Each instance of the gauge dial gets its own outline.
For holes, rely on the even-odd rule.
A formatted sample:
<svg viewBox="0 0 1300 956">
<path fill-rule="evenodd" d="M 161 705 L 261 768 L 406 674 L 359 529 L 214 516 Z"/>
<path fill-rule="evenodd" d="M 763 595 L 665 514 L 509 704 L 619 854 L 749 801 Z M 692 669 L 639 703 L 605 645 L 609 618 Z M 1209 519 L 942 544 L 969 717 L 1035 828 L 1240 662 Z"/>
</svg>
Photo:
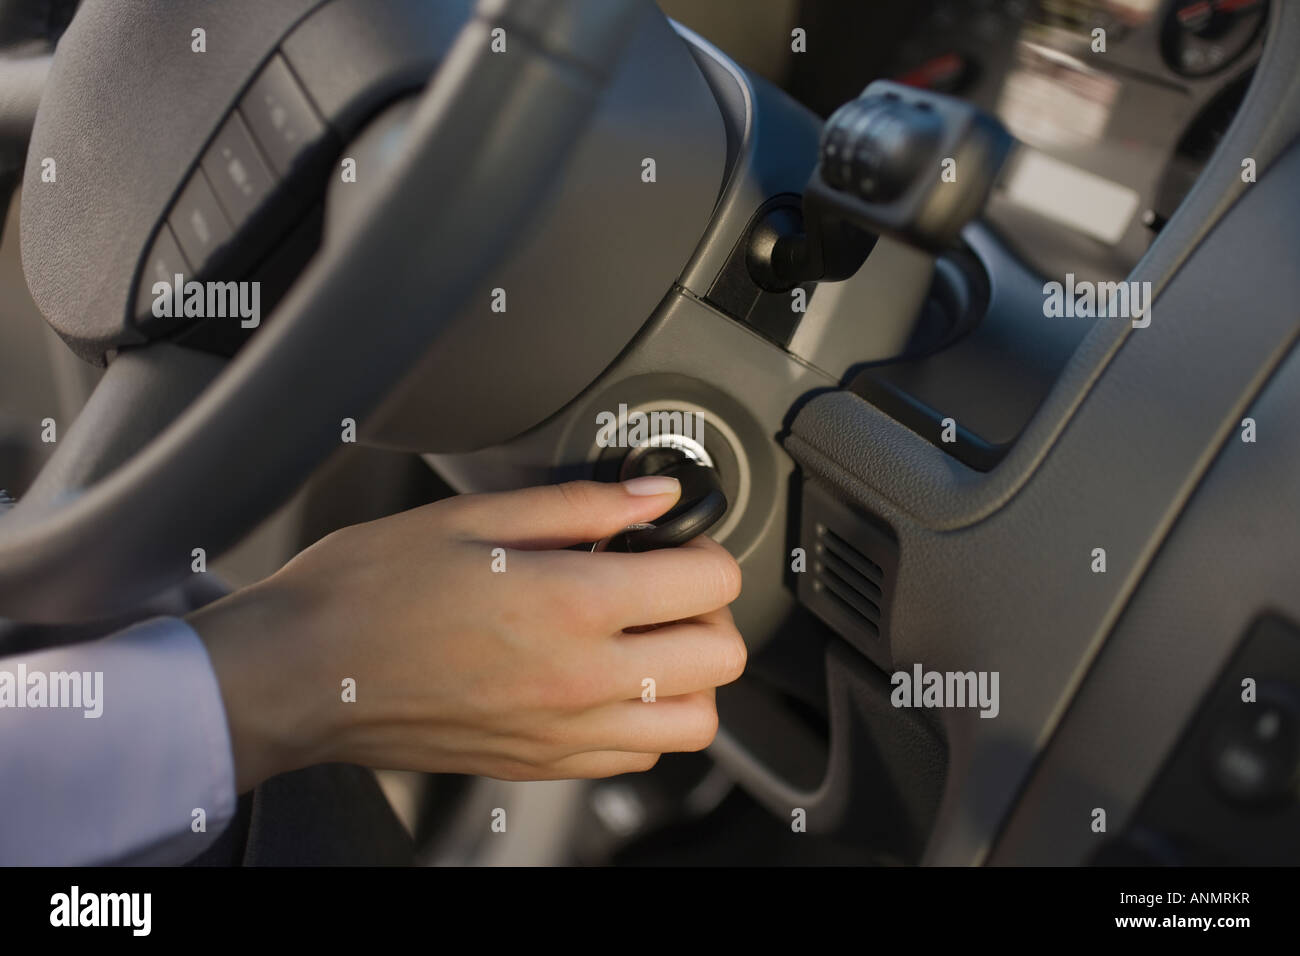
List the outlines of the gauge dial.
<svg viewBox="0 0 1300 956">
<path fill-rule="evenodd" d="M 1267 7 L 1267 0 L 1176 0 L 1170 9 L 1162 33 L 1162 48 L 1164 57 L 1171 68 L 1185 76 L 1205 76 L 1226 67 L 1250 46 L 1263 22 Z"/>
</svg>

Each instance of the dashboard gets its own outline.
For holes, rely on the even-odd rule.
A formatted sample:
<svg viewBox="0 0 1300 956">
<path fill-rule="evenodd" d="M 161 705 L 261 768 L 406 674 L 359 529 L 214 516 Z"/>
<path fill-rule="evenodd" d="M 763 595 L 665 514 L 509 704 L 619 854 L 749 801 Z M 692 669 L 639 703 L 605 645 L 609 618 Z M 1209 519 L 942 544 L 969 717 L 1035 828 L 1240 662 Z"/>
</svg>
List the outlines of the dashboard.
<svg viewBox="0 0 1300 956">
<path fill-rule="evenodd" d="M 1003 240 L 1039 273 L 1114 281 L 1130 272 L 1191 187 L 1241 103 L 1263 47 L 1268 0 L 884 0 L 862 4 L 829 4 L 807 1 L 790 6 L 789 22 L 807 29 L 808 53 L 793 55 L 766 75 L 822 116 L 858 94 L 872 79 L 887 78 L 961 97 L 997 114 L 1026 147 L 1009 169 L 989 205 L 987 219 Z M 728 50 L 728 36 L 711 37 Z"/>
<path fill-rule="evenodd" d="M 658 0 L 664 11 L 824 118 L 876 80 L 886 79 L 955 96 L 996 114 L 1021 144 L 997 181 L 980 221 L 967 228 L 965 247 L 950 258 L 969 293 L 946 297 L 938 282 L 929 299 L 968 304 L 932 322 L 945 346 L 929 355 L 880 363 L 862 354 L 858 373 L 845 379 L 849 388 L 915 431 L 939 441 L 938 421 L 949 413 L 962 423 L 957 440 L 942 449 L 978 471 L 993 469 L 1023 431 L 1091 325 L 1091 318 L 1049 325 L 1021 320 L 1022 313 L 1034 314 L 1045 281 L 1118 282 L 1132 274 L 1196 182 L 1235 117 L 1264 51 L 1270 0 L 873 0 L 867 4 L 815 0 Z M 991 297 L 979 278 L 994 271 L 1003 276 Z M 771 37 L 799 37 L 804 41 L 774 44 Z"/>
</svg>

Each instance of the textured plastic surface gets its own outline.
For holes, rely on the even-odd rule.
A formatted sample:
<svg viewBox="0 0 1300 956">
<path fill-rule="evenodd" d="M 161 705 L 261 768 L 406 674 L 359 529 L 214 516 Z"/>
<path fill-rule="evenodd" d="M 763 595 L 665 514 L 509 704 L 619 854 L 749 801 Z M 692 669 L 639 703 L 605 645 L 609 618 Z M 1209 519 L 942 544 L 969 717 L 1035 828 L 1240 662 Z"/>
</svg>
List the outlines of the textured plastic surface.
<svg viewBox="0 0 1300 956">
<path fill-rule="evenodd" d="M 1017 476 L 1012 462 L 1031 451 L 1028 433 L 998 469 L 981 479 L 850 393 L 818 396 L 800 412 L 785 446 L 800 462 L 859 508 L 889 522 L 900 538 L 900 569 L 890 634 L 894 660 L 945 670 L 1000 671 L 1003 705 L 997 720 L 981 720 L 967 712 L 950 713 L 947 728 L 955 765 L 929 858 L 936 863 L 968 863 L 981 858 L 1035 758 L 1211 457 L 1240 419 L 1242 410 L 1299 332 L 1300 278 L 1290 264 L 1300 252 L 1300 227 L 1292 209 L 1293 183 L 1300 174 L 1300 150 L 1292 150 L 1263 176 L 1204 240 L 1154 303 L 1152 325 L 1129 336 L 1085 393 L 1072 396 L 1070 422 L 1047 420 L 1074 381 L 1068 373 L 1030 427 L 1058 433 L 1020 485 L 1005 486 Z M 1093 338 L 1114 335 L 1115 323 L 1096 326 L 1075 361 L 1092 355 Z M 1093 548 L 1106 549 L 1107 572 L 1092 573 Z M 974 513 L 983 518 L 973 526 L 952 519 Z"/>
<path fill-rule="evenodd" d="M 200 0 L 141 0 L 127 4 L 103 0 L 86 0 L 57 48 L 28 149 L 21 213 L 22 258 L 30 291 L 48 322 L 84 359 L 99 362 L 107 349 L 144 340 L 125 320 L 134 302 L 136 268 L 168 203 L 179 190 L 189 168 L 258 65 L 293 24 L 323 0 L 236 0 L 215 4 Z M 206 31 L 207 54 L 191 52 L 190 30 L 201 25 Z M 41 183 L 42 159 L 56 160 L 57 183 Z"/>
<path fill-rule="evenodd" d="M 1300 510 L 1296 506 L 1297 477 L 1300 473 L 1300 438 L 1293 427 L 1300 404 L 1300 349 L 1294 349 L 1260 395 L 1232 419 L 1223 447 L 1103 648 L 1031 778 L 992 855 L 994 864 L 1082 863 L 1097 848 L 1099 837 L 1076 823 L 1095 806 L 1106 807 L 1110 834 L 1122 830 L 1219 672 L 1255 616 L 1269 610 L 1300 621 L 1300 590 L 1296 586 L 1296 568 L 1300 566 Z M 1257 442 L 1241 442 L 1239 422 L 1247 416 L 1257 423 Z M 1294 302 L 1275 304 L 1294 313 Z"/>
</svg>

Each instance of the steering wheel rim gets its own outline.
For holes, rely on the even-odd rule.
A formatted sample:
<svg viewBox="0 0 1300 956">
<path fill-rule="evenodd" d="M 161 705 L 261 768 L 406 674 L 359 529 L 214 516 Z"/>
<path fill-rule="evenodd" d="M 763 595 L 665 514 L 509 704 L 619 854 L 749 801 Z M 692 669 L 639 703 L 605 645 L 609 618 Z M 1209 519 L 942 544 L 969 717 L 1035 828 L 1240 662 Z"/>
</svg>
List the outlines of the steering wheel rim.
<svg viewBox="0 0 1300 956">
<path fill-rule="evenodd" d="M 0 521 L 0 615 L 41 623 L 96 619 L 128 608 L 189 574 L 193 547 L 219 554 L 287 498 L 340 441 L 341 419 L 363 420 L 437 340 L 440 327 L 503 257 L 544 203 L 548 183 L 569 154 L 617 62 L 643 4 L 640 0 L 484 0 L 460 32 L 412 115 L 400 155 L 369 190 L 369 201 L 330 225 L 321 248 L 261 331 L 224 367 L 158 341 L 121 353 L 31 489 Z M 188 405 L 157 434 L 112 412 L 123 393 L 138 395 L 161 381 L 165 393 Z M 193 506 L 193 493 L 220 474 L 223 503 L 221 514 Z M 496 55 L 489 40 L 495 27 L 507 28 L 513 56 Z M 380 301 L 386 310 L 383 330 L 357 330 Z M 237 455 L 276 449 L 273 468 Z M 393 235 L 405 238 L 402 255 L 393 255 Z"/>
</svg>

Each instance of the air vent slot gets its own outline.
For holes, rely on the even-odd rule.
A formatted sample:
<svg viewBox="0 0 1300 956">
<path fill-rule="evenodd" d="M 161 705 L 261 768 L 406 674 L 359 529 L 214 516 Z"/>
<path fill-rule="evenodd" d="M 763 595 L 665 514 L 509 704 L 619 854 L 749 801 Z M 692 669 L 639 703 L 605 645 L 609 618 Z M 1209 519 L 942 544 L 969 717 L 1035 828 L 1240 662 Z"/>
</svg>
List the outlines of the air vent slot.
<svg viewBox="0 0 1300 956">
<path fill-rule="evenodd" d="M 888 642 L 888 608 L 897 566 L 897 546 L 891 534 L 835 499 L 819 484 L 809 481 L 804 484 L 800 542 L 806 554 L 806 570 L 795 575 L 799 599 L 815 614 L 879 666 L 888 669 L 892 665 Z"/>
</svg>

